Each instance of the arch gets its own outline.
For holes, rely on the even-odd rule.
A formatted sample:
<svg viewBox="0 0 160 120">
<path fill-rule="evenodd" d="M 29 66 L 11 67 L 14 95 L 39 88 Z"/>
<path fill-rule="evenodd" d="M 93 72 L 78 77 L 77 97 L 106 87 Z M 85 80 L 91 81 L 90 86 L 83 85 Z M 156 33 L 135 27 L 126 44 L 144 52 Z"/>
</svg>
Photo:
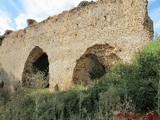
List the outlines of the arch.
<svg viewBox="0 0 160 120">
<path fill-rule="evenodd" d="M 115 50 L 113 49 L 116 49 L 108 44 L 97 44 L 88 48 L 85 52 L 76 62 L 76 64 L 73 73 L 72 79 L 74 84 L 78 84 L 86 86 L 90 84 L 94 81 L 104 76 L 109 70 L 111 65 L 115 63 L 115 62 L 120 60 L 120 59 L 114 52 Z"/>
<path fill-rule="evenodd" d="M 105 76 L 106 71 L 104 65 L 101 63 L 100 62 L 95 54 L 88 54 L 78 60 L 74 70 L 73 77 L 73 82 L 76 84 L 80 84 L 85 86 L 88 85 L 95 80 L 102 77 L 104 74 Z"/>
<path fill-rule="evenodd" d="M 25 64 L 25 65 L 22 76 L 22 87 L 32 88 L 37 89 L 48 88 L 49 86 L 49 66 L 48 55 L 44 52 L 43 51 L 40 47 L 36 46 L 30 53 Z"/>
</svg>

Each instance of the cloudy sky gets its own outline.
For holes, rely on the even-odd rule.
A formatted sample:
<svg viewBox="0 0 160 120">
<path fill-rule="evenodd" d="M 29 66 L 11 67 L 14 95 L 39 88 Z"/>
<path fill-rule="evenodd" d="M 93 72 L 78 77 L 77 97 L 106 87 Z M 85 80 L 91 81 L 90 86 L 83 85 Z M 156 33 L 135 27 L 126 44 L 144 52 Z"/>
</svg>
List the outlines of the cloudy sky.
<svg viewBox="0 0 160 120">
<path fill-rule="evenodd" d="M 84 0 L 0 0 L 0 34 L 3 34 L 6 29 L 18 30 L 19 29 L 26 27 L 26 19 L 31 18 L 36 20 L 40 22 L 41 21 L 45 19 L 49 16 L 52 16 L 61 13 L 62 11 L 70 9 L 78 5 L 78 3 Z M 149 15 L 154 22 L 154 28 L 156 33 L 160 34 L 160 0 L 149 0 L 148 11 L 149 11 Z M 90 1 L 92 0 L 87 0 Z M 97 0 L 93 0 L 95 1 Z"/>
</svg>

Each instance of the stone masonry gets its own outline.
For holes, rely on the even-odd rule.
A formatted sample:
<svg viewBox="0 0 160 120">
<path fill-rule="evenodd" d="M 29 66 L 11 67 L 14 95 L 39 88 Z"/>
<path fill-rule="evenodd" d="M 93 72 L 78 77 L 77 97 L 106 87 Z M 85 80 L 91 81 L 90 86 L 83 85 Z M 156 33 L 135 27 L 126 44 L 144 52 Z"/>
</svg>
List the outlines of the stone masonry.
<svg viewBox="0 0 160 120">
<path fill-rule="evenodd" d="M 64 90 L 75 84 L 79 84 L 88 85 L 92 81 L 101 77 L 107 72 L 110 66 L 118 60 L 129 62 L 133 54 L 139 50 L 143 46 L 152 39 L 153 33 L 153 26 L 152 22 L 148 16 L 147 9 L 148 0 L 100 0 L 95 2 L 66 11 L 56 16 L 51 17 L 39 23 L 36 23 L 18 31 L 7 34 L 4 38 L 1 46 L 0 47 L 0 66 L 1 70 L 0 75 L 1 81 L 8 81 L 6 85 L 2 86 L 9 86 L 12 90 L 16 90 L 18 88 L 25 87 L 26 77 L 27 74 L 36 73 L 35 67 L 41 71 L 44 71 L 49 83 L 46 87 L 49 87 L 50 91 L 60 90 Z M 2 77 L 2 73 L 5 73 L 6 77 Z"/>
</svg>

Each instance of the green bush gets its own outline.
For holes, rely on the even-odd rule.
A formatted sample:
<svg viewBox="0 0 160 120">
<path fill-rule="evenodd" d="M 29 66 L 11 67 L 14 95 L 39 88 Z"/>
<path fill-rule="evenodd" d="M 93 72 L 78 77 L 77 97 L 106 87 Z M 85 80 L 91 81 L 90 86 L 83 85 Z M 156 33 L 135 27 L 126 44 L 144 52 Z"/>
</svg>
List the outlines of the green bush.
<svg viewBox="0 0 160 120">
<path fill-rule="evenodd" d="M 37 23 L 37 21 L 33 19 L 27 19 L 27 23 L 29 27 L 30 26 L 33 25 Z"/>
<path fill-rule="evenodd" d="M 116 87 L 122 91 L 118 94 L 120 95 L 122 100 L 124 100 L 126 97 L 132 99 L 135 105 L 136 112 L 143 113 L 145 113 L 154 110 L 155 112 L 157 105 L 157 97 L 159 80 L 160 68 L 160 41 L 156 40 L 158 41 L 155 41 L 151 42 L 144 47 L 135 57 L 134 62 L 131 64 L 119 64 L 113 67 L 111 71 L 111 73 L 108 79 L 110 79 L 113 81 L 119 81 L 117 85 L 116 83 Z"/>
</svg>

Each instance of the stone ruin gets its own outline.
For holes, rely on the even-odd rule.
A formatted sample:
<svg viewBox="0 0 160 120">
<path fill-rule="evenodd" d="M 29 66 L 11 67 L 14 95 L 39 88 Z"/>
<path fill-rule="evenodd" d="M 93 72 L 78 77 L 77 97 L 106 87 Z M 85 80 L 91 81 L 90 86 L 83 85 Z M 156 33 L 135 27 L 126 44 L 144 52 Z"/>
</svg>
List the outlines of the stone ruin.
<svg viewBox="0 0 160 120">
<path fill-rule="evenodd" d="M 132 55 L 153 38 L 153 24 L 148 16 L 147 9 L 148 0 L 100 0 L 90 4 L 87 2 L 84 4 L 81 3 L 78 7 L 49 18 L 39 23 L 31 19 L 28 27 L 15 32 L 15 31 L 10 32 L 2 37 L 3 41 L 0 47 L 0 76 L 1 82 L 0 87 L 9 87 L 12 91 L 25 87 L 48 88 L 52 91 L 61 90 L 65 90 L 74 84 L 88 85 L 99 78 L 107 74 L 111 65 L 118 61 L 130 62 Z M 39 77 L 37 82 L 37 76 Z"/>
</svg>

